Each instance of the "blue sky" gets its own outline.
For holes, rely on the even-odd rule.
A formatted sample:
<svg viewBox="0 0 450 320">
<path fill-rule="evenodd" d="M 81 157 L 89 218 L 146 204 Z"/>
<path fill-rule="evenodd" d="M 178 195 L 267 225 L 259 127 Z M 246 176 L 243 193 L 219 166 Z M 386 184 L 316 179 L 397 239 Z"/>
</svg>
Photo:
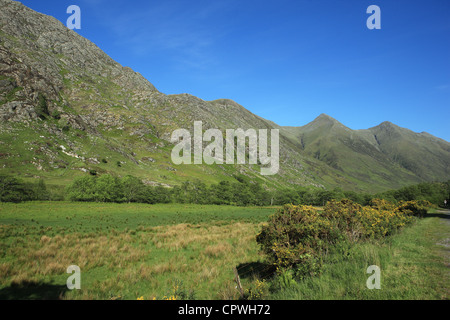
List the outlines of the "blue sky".
<svg viewBox="0 0 450 320">
<path fill-rule="evenodd" d="M 321 113 L 326 113 L 353 129 L 365 129 L 389 121 L 417 132 L 426 131 L 450 142 L 450 0 L 370 0 L 189 0 L 113 0 L 22 0 L 21 2 L 35 10 L 53 16 L 64 23 L 70 15 L 65 12 L 69 5 L 75 4 L 81 7 L 82 28 L 76 32 L 92 41 L 119 63 L 132 68 L 146 77 L 157 89 L 166 94 L 189 93 L 205 100 L 224 98 L 232 99 L 259 116 L 287 126 L 301 126 L 311 121 Z M 381 30 L 370 30 L 366 27 L 367 7 L 374 4 L 381 8 Z"/>
</svg>

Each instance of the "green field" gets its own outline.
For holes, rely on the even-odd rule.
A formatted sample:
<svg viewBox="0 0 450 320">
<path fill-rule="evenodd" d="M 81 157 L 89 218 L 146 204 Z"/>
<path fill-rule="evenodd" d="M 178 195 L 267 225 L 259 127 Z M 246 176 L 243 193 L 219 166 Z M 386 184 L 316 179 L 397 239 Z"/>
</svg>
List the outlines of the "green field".
<svg viewBox="0 0 450 320">
<path fill-rule="evenodd" d="M 169 204 L 162 205 L 53 202 L 30 202 L 20 204 L 0 203 L 0 299 L 138 299 L 164 299 L 173 296 L 186 299 L 239 299 L 239 294 L 235 287 L 233 268 L 238 268 L 244 289 L 254 287 L 258 276 L 251 270 L 264 271 L 268 268 L 254 238 L 275 208 Z M 278 287 L 279 282 L 266 280 L 264 298 L 275 299 L 448 299 L 448 248 L 442 245 L 449 236 L 449 224 L 443 222 L 442 215 L 433 215 L 415 223 L 398 234 L 377 242 L 360 243 L 349 249 L 327 256 L 325 270 L 321 276 Z M 382 272 L 382 290 L 368 290 L 365 286 L 368 275 L 364 272 L 370 264 L 380 265 Z M 81 268 L 81 290 L 68 290 L 66 286 L 67 275 L 66 270 L 72 264 Z"/>
<path fill-rule="evenodd" d="M 274 212 L 274 208 L 245 208 L 222 206 L 178 205 L 110 204 L 55 202 L 31 202 L 22 204 L 0 204 L 0 299 L 17 298 L 59 298 L 61 292 L 64 299 L 135 299 L 142 296 L 146 299 L 169 297 L 176 292 L 180 297 L 193 291 L 195 299 L 214 299 L 237 298 L 233 283 L 233 268 L 256 264 L 263 259 L 258 252 L 255 236 L 263 222 Z M 82 290 L 70 291 L 64 289 L 68 276 L 65 269 L 71 265 L 78 265 L 81 269 Z M 242 277 L 243 285 L 251 281 L 251 277 Z"/>
</svg>

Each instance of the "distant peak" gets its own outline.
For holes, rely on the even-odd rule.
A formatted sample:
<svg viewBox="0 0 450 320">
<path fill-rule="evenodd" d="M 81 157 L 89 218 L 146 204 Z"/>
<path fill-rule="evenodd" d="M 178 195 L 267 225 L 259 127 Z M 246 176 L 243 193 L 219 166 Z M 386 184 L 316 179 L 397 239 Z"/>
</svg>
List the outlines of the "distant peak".
<svg viewBox="0 0 450 320">
<path fill-rule="evenodd" d="M 336 124 L 337 123 L 339 123 L 340 122 L 330 116 L 324 113 L 322 113 L 312 122 L 314 123 L 318 123 L 316 122 L 322 123 L 324 122 Z"/>
<path fill-rule="evenodd" d="M 324 119 L 335 120 L 335 119 L 328 115 L 324 113 L 320 114 L 316 119 Z"/>
<path fill-rule="evenodd" d="M 389 129 L 394 129 L 399 128 L 399 127 L 391 122 L 387 121 L 385 121 L 383 122 L 376 127 L 378 127 L 384 129 L 382 128 Z"/>
<path fill-rule="evenodd" d="M 304 126 L 310 129 L 321 128 L 346 128 L 344 125 L 337 120 L 328 115 L 324 113 L 322 113 L 316 118 L 311 122 Z"/>
</svg>

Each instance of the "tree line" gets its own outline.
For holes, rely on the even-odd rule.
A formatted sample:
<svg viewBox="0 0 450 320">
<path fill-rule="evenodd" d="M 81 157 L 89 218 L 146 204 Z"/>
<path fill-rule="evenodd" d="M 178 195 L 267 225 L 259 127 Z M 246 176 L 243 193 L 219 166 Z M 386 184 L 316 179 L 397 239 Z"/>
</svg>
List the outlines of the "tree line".
<svg viewBox="0 0 450 320">
<path fill-rule="evenodd" d="M 25 182 L 20 179 L 7 175 L 0 175 L 0 202 L 17 202 L 39 200 L 50 200 L 50 194 L 46 186 L 45 182 L 41 179 L 34 183 Z"/>
<path fill-rule="evenodd" d="M 146 203 L 152 204 L 161 203 L 211 204 L 222 205 L 253 206 L 264 206 L 289 204 L 323 206 L 329 201 L 347 199 L 364 206 L 369 204 L 373 198 L 383 199 L 396 203 L 401 201 L 426 200 L 437 205 L 443 205 L 445 199 L 450 199 L 450 180 L 446 182 L 427 182 L 377 194 L 359 193 L 352 191 L 344 191 L 338 188 L 330 190 L 320 188 L 300 187 L 285 188 L 276 190 L 267 190 L 261 184 L 252 182 L 244 176 L 236 176 L 236 181 L 223 181 L 214 184 L 208 185 L 200 181 L 186 181 L 179 185 L 171 188 L 145 185 L 139 178 L 130 175 L 120 178 L 105 174 L 100 176 L 86 176 L 75 179 L 63 192 L 55 195 L 55 191 L 49 189 L 42 179 L 35 182 L 25 182 L 17 178 L 6 175 L 0 175 L 0 202 L 15 202 L 39 200 L 65 200 L 89 202 Z"/>
</svg>

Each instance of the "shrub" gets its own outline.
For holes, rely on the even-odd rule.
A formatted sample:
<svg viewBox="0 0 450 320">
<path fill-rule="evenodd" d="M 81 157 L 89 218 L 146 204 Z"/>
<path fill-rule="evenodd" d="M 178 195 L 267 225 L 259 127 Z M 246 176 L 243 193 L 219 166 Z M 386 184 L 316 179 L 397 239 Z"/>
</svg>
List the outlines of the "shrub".
<svg viewBox="0 0 450 320">
<path fill-rule="evenodd" d="M 71 185 L 67 189 L 68 198 L 73 201 L 96 201 L 96 181 L 94 176 L 86 176 L 79 178 L 75 179 Z"/>
<path fill-rule="evenodd" d="M 141 180 L 133 176 L 127 175 L 121 179 L 121 183 L 122 191 L 124 198 L 125 202 L 149 202 L 149 196 L 146 192 L 147 188 Z"/>
<path fill-rule="evenodd" d="M 153 203 L 157 203 L 170 202 L 162 196 L 169 197 L 168 192 L 162 187 L 153 187 L 147 186 L 139 179 L 130 175 L 120 178 L 107 175 L 95 176 L 90 175 L 75 179 L 73 182 L 66 190 L 68 197 L 71 201 L 102 202 L 115 202 L 119 203 L 126 202 Z M 160 190 L 160 188 L 164 189 L 164 195 Z"/>
<path fill-rule="evenodd" d="M 426 200 L 415 200 L 411 201 L 401 201 L 398 207 L 398 210 L 404 213 L 419 217 L 424 217 L 427 213 L 427 209 L 433 206 L 431 203 Z"/>
<path fill-rule="evenodd" d="M 411 217 L 410 217 L 399 211 L 395 208 L 392 210 L 379 210 L 373 207 L 363 207 L 361 211 L 361 215 L 360 220 L 363 226 L 364 230 L 364 236 L 370 238 L 380 238 L 384 237 L 393 233 L 397 230 L 401 228 L 411 221 Z"/>
<path fill-rule="evenodd" d="M 369 206 L 361 206 L 349 200 L 345 199 L 340 201 L 332 201 L 328 202 L 324 209 L 324 214 L 336 223 L 338 227 L 344 234 L 347 239 L 352 242 L 356 241 L 361 238 L 380 238 L 391 234 L 412 221 L 412 215 L 406 208 L 398 207 L 392 203 L 383 199 L 372 199 Z"/>
<path fill-rule="evenodd" d="M 67 124 L 62 127 L 62 131 L 65 133 L 68 133 L 70 130 L 70 128 L 69 124 Z"/>
<path fill-rule="evenodd" d="M 31 185 L 27 184 L 20 180 L 10 176 L 4 175 L 0 175 L 0 202 L 18 202 L 30 200 L 34 199 L 34 193 Z"/>
<path fill-rule="evenodd" d="M 269 218 L 269 222 L 267 226 L 263 226 L 261 233 L 257 235 L 256 240 L 260 245 L 263 252 L 267 254 L 269 261 L 276 267 L 278 272 L 282 272 L 286 269 L 290 268 L 294 269 L 297 277 L 302 277 L 306 275 L 314 275 L 320 273 L 322 263 L 321 258 L 322 252 L 326 251 L 329 245 L 336 242 L 340 236 L 339 231 L 333 223 L 325 217 L 319 214 L 317 210 L 310 206 L 302 206 L 286 205 Z"/>
<path fill-rule="evenodd" d="M 0 202 L 14 202 L 16 203 L 24 201 L 43 200 L 47 200 L 50 198 L 50 194 L 47 190 L 45 183 L 42 179 L 35 183 L 25 182 L 17 178 L 6 175 L 0 175 Z"/>
<path fill-rule="evenodd" d="M 360 213 L 362 208 L 359 204 L 347 199 L 342 199 L 344 200 L 338 201 L 332 200 L 328 202 L 324 208 L 323 214 L 329 219 L 335 222 L 337 227 L 346 237 L 346 238 L 352 242 L 357 241 L 361 237 L 364 232 L 362 226 Z"/>
<path fill-rule="evenodd" d="M 268 295 L 269 291 L 269 287 L 266 281 L 257 279 L 256 281 L 251 284 L 250 288 L 246 289 L 245 294 L 245 298 L 249 300 L 261 300 L 265 298 Z"/>
<path fill-rule="evenodd" d="M 348 247 L 354 242 L 370 238 L 381 238 L 391 234 L 414 220 L 416 216 L 423 216 L 426 212 L 426 207 L 432 204 L 425 201 L 414 201 L 402 202 L 398 207 L 388 201 L 376 199 L 372 201 L 370 206 L 362 206 L 346 198 L 340 201 L 330 200 L 324 208 L 323 213 L 319 213 L 316 209 L 310 206 L 302 206 L 286 205 L 269 218 L 268 224 L 262 228 L 256 239 L 262 250 L 267 256 L 269 262 L 276 266 L 278 275 L 286 274 L 286 270 L 292 269 L 297 278 L 320 273 L 322 265 L 322 258 L 328 249 L 348 251 Z"/>
<path fill-rule="evenodd" d="M 295 280 L 295 276 L 292 270 L 288 269 L 278 273 L 273 279 L 271 283 L 272 288 L 270 289 L 277 291 L 289 288 L 289 287 L 297 285 L 297 281 Z"/>
<path fill-rule="evenodd" d="M 395 210 L 396 206 L 392 203 L 384 199 L 379 199 L 375 198 L 370 201 L 370 206 L 377 209 L 378 210 Z"/>
<path fill-rule="evenodd" d="M 100 202 L 123 202 L 124 200 L 123 189 L 122 184 L 119 178 L 114 177 L 110 175 L 103 175 L 96 179 L 95 192 L 96 200 Z"/>
<path fill-rule="evenodd" d="M 35 183 L 33 187 L 34 195 L 36 200 L 49 200 L 51 196 L 47 189 L 46 185 L 44 181 L 45 180 L 40 179 L 37 183 Z"/>
</svg>

